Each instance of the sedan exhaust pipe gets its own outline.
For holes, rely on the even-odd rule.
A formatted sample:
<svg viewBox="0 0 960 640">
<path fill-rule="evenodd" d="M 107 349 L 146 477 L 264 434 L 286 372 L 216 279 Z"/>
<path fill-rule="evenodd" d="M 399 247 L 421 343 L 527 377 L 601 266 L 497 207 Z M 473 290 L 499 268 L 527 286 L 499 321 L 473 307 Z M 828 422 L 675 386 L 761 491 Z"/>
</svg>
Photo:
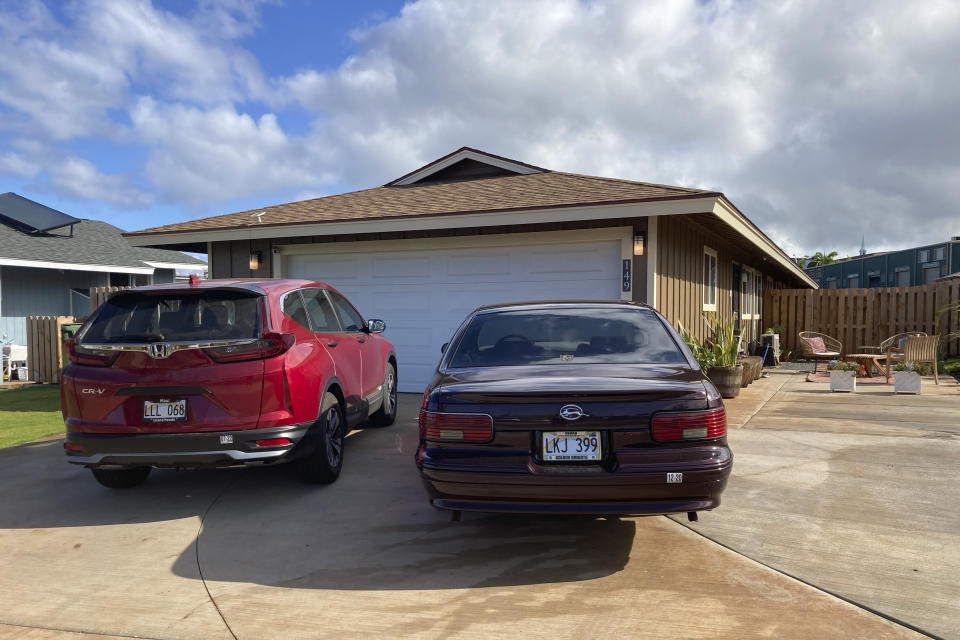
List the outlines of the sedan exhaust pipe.
<svg viewBox="0 0 960 640">
<path fill-rule="evenodd" d="M 698 513 L 694 511 L 689 511 L 691 512 L 687 512 L 688 521 L 691 522 L 697 522 L 698 520 Z"/>
</svg>

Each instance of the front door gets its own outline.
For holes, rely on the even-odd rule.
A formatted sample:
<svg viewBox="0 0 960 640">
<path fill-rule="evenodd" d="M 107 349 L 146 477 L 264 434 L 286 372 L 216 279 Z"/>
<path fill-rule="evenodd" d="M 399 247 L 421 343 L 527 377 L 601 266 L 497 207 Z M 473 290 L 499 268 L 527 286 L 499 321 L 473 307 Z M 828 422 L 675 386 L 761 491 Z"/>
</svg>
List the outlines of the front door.
<svg viewBox="0 0 960 640">
<path fill-rule="evenodd" d="M 734 263 L 732 266 L 732 280 L 731 284 L 732 306 L 732 310 L 734 326 L 734 331 L 739 334 L 741 327 L 740 319 L 741 315 L 741 290 L 742 270 L 739 264 Z"/>
</svg>

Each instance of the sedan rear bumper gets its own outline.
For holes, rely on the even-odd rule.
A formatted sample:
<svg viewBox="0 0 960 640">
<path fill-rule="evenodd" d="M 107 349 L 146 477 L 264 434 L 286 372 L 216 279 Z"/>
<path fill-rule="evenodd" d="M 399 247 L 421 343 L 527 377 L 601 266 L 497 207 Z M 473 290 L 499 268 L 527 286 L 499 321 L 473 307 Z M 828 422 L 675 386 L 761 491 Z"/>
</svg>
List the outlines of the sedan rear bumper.
<svg viewBox="0 0 960 640">
<path fill-rule="evenodd" d="M 668 482 L 667 472 L 681 471 L 677 467 L 637 471 L 634 465 L 629 472 L 581 468 L 557 469 L 553 474 L 486 472 L 465 468 L 456 471 L 449 465 L 432 465 L 426 459 L 420 473 L 433 506 L 442 509 L 470 511 L 517 513 L 649 515 L 709 510 L 717 507 L 732 469 L 732 457 L 722 463 L 708 466 L 683 466 L 681 482 Z"/>
<path fill-rule="evenodd" d="M 200 433 L 130 434 L 67 432 L 64 446 L 72 445 L 80 450 L 66 449 L 68 462 L 93 468 L 144 466 L 175 468 L 226 467 L 262 465 L 288 461 L 304 453 L 310 444 L 308 434 L 311 423 L 272 428 Z M 288 444 L 269 446 L 259 446 L 255 442 L 286 437 Z"/>
</svg>

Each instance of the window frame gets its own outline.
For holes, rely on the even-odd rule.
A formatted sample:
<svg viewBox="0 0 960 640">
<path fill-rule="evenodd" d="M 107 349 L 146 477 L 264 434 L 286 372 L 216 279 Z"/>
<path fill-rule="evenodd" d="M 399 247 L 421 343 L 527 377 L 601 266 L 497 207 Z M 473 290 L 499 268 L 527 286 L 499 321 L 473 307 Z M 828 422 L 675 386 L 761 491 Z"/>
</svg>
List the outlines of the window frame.
<svg viewBox="0 0 960 640">
<path fill-rule="evenodd" d="M 718 299 L 719 265 L 718 254 L 716 250 L 708 246 L 703 245 L 702 278 L 703 291 L 702 298 L 702 307 L 703 311 L 716 312 L 718 308 Z M 710 276 L 712 276 L 712 282 L 707 281 Z M 712 265 L 712 271 L 709 269 Z"/>
</svg>

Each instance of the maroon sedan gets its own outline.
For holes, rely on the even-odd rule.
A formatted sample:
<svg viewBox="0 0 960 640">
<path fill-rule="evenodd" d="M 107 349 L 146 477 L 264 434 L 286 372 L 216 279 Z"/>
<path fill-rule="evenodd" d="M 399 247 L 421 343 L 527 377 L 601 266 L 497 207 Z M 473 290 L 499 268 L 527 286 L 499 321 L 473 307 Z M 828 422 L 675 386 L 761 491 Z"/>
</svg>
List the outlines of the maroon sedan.
<svg viewBox="0 0 960 640">
<path fill-rule="evenodd" d="M 393 346 L 381 335 L 386 325 L 380 320 L 365 320 L 337 290 L 317 282 L 294 280 L 195 280 L 190 283 L 133 288 L 114 296 L 95 311 L 67 346 L 71 363 L 64 372 L 61 388 L 62 411 L 66 426 L 65 448 L 68 462 L 89 467 L 99 482 L 110 487 L 131 487 L 143 482 L 152 468 L 224 467 L 269 464 L 298 459 L 307 482 L 332 483 L 341 473 L 346 432 L 363 421 L 380 427 L 393 424 L 396 414 L 397 362 Z"/>
<path fill-rule="evenodd" d="M 726 417 L 722 399 L 671 325 L 651 307 L 629 302 L 550 302 L 483 307 L 473 312 L 455 333 L 424 395 L 420 418 L 420 444 L 415 458 L 433 506 L 455 511 L 585 514 L 654 514 L 685 512 L 694 520 L 697 512 L 717 507 L 732 467 L 732 456 L 726 442 Z"/>
</svg>

